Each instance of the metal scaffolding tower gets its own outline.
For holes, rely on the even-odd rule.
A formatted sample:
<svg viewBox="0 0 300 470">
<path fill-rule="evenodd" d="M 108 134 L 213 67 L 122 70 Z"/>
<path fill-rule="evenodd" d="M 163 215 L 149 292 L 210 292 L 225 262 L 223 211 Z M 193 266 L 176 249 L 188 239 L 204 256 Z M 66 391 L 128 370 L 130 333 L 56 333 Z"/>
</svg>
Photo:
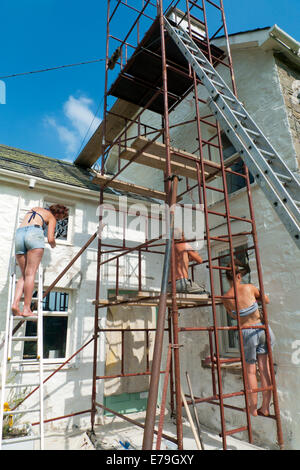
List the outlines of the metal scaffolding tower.
<svg viewBox="0 0 300 470">
<path fill-rule="evenodd" d="M 227 161 L 224 156 L 224 131 L 235 144 L 239 129 L 233 124 L 234 131 L 227 132 L 228 117 L 225 125 L 220 103 L 226 101 L 232 104 L 236 116 L 246 120 L 243 132 L 262 140 L 263 136 L 249 126 L 250 118 L 238 100 L 223 4 L 223 0 L 107 0 L 106 62 L 105 75 L 104 114 L 102 124 L 74 163 L 91 168 L 100 157 L 101 167 L 95 172 L 93 181 L 100 186 L 100 209 L 104 206 L 105 188 L 162 201 L 172 208 L 166 217 L 168 237 L 164 239 L 161 235 L 134 246 L 128 245 L 124 233 L 122 244 L 108 244 L 101 236 L 103 224 L 103 209 L 99 214 L 99 232 L 95 233 L 44 294 L 45 297 L 78 258 L 98 236 L 97 272 L 93 337 L 46 379 L 44 383 L 88 345 L 93 343 L 93 378 L 91 408 L 68 416 L 90 413 L 92 432 L 95 426 L 95 418 L 98 408 L 106 410 L 144 429 L 143 449 L 153 449 L 153 434 L 157 435 L 157 450 L 163 437 L 175 442 L 179 450 L 183 448 L 182 408 L 184 403 L 192 404 L 208 403 L 219 407 L 223 448 L 227 449 L 227 436 L 246 431 L 250 444 L 253 440 L 249 406 L 249 394 L 268 390 L 272 391 L 275 414 L 267 417 L 275 421 L 279 446 L 283 449 L 283 440 L 264 289 L 251 191 L 248 165 L 252 157 L 246 154 L 242 171 L 238 172 L 230 167 L 242 156 L 245 141 Z M 258 327 L 266 331 L 272 385 L 268 387 L 250 390 L 247 380 L 235 270 L 222 263 L 223 255 L 213 256 L 212 244 L 227 244 L 230 264 L 235 267 L 235 237 L 242 235 L 252 237 L 253 244 L 247 248 L 254 251 L 262 301 L 263 325 Z M 193 190 L 197 192 L 198 201 L 204 209 L 206 258 L 203 262 L 209 272 L 210 296 L 176 294 L 174 220 L 174 206 Z M 158 308 L 156 328 L 112 329 L 120 332 L 122 354 L 120 375 L 98 375 L 97 368 L 99 357 L 99 336 L 112 330 L 100 326 L 100 309 L 118 306 L 154 306 Z M 198 332 L 208 335 L 211 363 L 212 394 L 207 397 L 182 397 L 180 336 L 181 332 Z M 141 424 L 105 406 L 97 400 L 97 383 L 114 377 L 133 378 L 139 376 L 150 376 L 150 384 L 145 424 Z M 124 372 L 124 337 L 131 331 L 144 331 L 147 368 L 144 372 Z M 227 269 L 233 272 L 234 299 L 237 313 L 237 326 L 221 326 L 216 308 L 224 300 L 220 277 Z M 239 217 L 231 212 L 227 183 L 228 174 L 239 176 L 246 184 L 249 210 L 249 217 Z M 142 280 L 142 254 L 161 256 L 163 269 L 160 292 L 149 292 Z M 134 252 L 138 260 L 138 288 L 135 294 L 120 294 L 120 259 Z M 126 169 L 134 163 L 160 171 L 164 190 L 126 182 Z M 225 394 L 223 385 L 222 364 L 240 362 L 244 389 Z M 179 326 L 179 312 L 187 308 L 210 309 L 213 324 L 200 326 Z M 193 153 L 171 146 L 171 133 L 185 125 L 194 126 L 197 148 Z M 236 331 L 239 339 L 241 357 L 221 358 L 219 333 L 223 331 Z M 115 271 L 115 293 L 105 299 L 101 298 L 101 271 L 104 265 L 111 265 Z M 192 96 L 195 118 L 172 124 L 169 118 L 187 96 Z M 171 411 L 176 418 L 177 439 L 162 433 L 168 388 L 170 392 Z M 237 410 L 245 416 L 245 425 L 236 429 L 228 429 L 225 417 L 225 410 Z M 155 430 L 155 418 L 158 399 L 159 379 L 164 376 L 159 427 Z M 223 211 L 212 210 L 209 203 L 211 193 L 217 193 L 222 197 Z M 222 220 L 224 231 L 220 236 L 212 235 L 212 218 Z M 245 402 L 244 407 L 229 405 L 225 400 L 241 396 Z M 145 115 L 149 111 L 159 117 L 160 126 L 149 123 Z M 112 155 L 115 159 L 117 171 L 112 174 L 107 171 L 107 162 Z M 149 334 L 155 331 L 154 351 L 151 359 L 149 353 Z M 214 39 L 221 34 L 224 39 L 225 51 L 214 44 Z M 234 221 L 240 221 L 247 229 L 237 233 L 234 229 Z M 168 339 L 165 369 L 162 370 L 165 335 Z M 230 88 L 221 78 L 221 69 L 230 79 Z M 297 239 L 297 221 L 293 220 L 293 236 Z M 289 204 L 294 212 L 294 192 Z M 207 137 L 207 128 L 214 132 L 211 137 Z M 202 114 L 203 106 L 210 109 Z M 263 150 L 270 153 L 266 143 Z M 171 293 L 167 287 L 171 279 Z M 200 90 L 206 90 L 206 98 Z M 276 184 L 282 184 L 277 177 Z"/>
</svg>

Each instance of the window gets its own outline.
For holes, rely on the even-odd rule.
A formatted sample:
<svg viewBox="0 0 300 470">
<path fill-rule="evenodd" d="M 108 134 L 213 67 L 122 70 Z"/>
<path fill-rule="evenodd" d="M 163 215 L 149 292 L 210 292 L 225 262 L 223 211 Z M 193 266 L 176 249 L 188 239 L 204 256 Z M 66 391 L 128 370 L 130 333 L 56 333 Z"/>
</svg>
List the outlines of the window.
<svg viewBox="0 0 300 470">
<path fill-rule="evenodd" d="M 66 205 L 67 208 L 68 206 L 69 211 L 69 215 L 66 219 L 58 221 L 56 222 L 55 237 L 56 241 L 62 242 L 66 242 L 70 243 L 71 239 L 71 213 L 72 211 L 70 206 Z M 61 205 L 61 202 L 56 201 L 45 201 L 43 207 L 48 209 L 51 205 L 60 203 Z M 46 227 L 45 231 L 45 235 L 47 238 L 48 228 L 49 227 Z"/>
<path fill-rule="evenodd" d="M 231 194 L 246 186 L 246 181 L 243 177 L 233 174 L 227 173 L 226 178 L 227 184 L 228 194 Z M 222 133 L 222 140 L 223 154 L 225 162 L 235 155 L 236 151 L 234 147 L 230 141 L 224 133 Z M 231 170 L 244 175 L 244 161 L 240 158 L 236 158 L 230 166 Z M 254 181 L 253 176 L 249 173 L 250 184 Z"/>
<path fill-rule="evenodd" d="M 46 297 L 43 302 L 43 310 L 44 314 L 43 319 L 43 355 L 44 359 L 64 359 L 66 356 L 67 336 L 68 326 L 68 318 L 70 313 L 69 302 L 69 292 L 51 291 Z M 23 359 L 35 359 L 37 355 L 37 341 L 26 341 L 24 345 L 23 355 Z M 35 336 L 37 333 L 37 322 L 28 321 L 26 325 L 25 336 Z M 33 311 L 36 307 L 33 303 L 32 307 Z M 37 292 L 35 292 L 33 296 L 37 297 Z"/>
<path fill-rule="evenodd" d="M 238 331 L 230 330 L 223 332 L 223 349 L 225 354 L 230 354 L 239 352 L 239 346 Z M 234 257 L 243 263 L 247 265 L 247 244 L 243 244 L 235 247 L 234 250 Z M 223 326 L 237 326 L 237 321 L 227 314 L 226 309 L 222 306 L 220 306 L 221 312 L 221 321 Z M 230 284 L 226 277 L 226 273 L 225 270 L 222 270 L 220 275 L 221 289 L 222 294 L 227 292 L 230 287 Z M 220 259 L 220 266 L 226 266 L 231 263 L 231 260 L 229 250 L 225 250 L 218 253 L 218 256 L 222 256 Z M 250 273 L 242 277 L 242 283 L 250 283 Z"/>
</svg>

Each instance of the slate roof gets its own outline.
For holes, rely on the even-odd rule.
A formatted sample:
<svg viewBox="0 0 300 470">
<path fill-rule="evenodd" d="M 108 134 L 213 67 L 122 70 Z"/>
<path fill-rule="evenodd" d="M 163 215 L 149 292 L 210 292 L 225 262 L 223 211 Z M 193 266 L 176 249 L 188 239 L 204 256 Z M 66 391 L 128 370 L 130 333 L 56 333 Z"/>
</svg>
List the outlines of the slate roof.
<svg viewBox="0 0 300 470">
<path fill-rule="evenodd" d="M 92 190 L 99 192 L 99 186 L 92 183 L 90 171 L 82 168 L 71 163 L 22 150 L 2 145 L 0 145 L 0 168 L 44 179 L 50 181 L 67 184 L 69 185 Z"/>
<path fill-rule="evenodd" d="M 92 170 L 83 168 L 68 162 L 23 150 L 10 147 L 0 144 L 0 170 L 3 169 L 21 173 L 30 176 L 44 179 L 50 181 L 67 184 L 68 185 L 96 191 L 99 193 L 100 187 L 90 181 L 94 175 Z M 118 196 L 127 195 L 134 199 L 157 202 L 156 199 L 139 196 L 132 193 L 126 193 L 110 188 L 105 188 L 104 192 L 108 194 L 113 194 Z"/>
</svg>

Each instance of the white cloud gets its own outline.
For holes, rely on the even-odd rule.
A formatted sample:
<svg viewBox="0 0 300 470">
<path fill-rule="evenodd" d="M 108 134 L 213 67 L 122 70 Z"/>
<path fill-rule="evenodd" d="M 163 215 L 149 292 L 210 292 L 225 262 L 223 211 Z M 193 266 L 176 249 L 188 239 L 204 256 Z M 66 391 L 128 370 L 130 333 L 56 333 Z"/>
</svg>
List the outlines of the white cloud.
<svg viewBox="0 0 300 470">
<path fill-rule="evenodd" d="M 64 117 L 67 123 L 66 125 L 62 125 L 56 121 L 58 120 L 51 117 L 45 117 L 45 123 L 56 130 L 59 140 L 65 145 L 67 157 L 72 157 L 72 162 L 77 155 L 76 154 L 79 150 L 84 138 L 89 138 L 94 132 L 102 121 L 97 117 L 94 114 L 90 109 L 94 104 L 92 100 L 83 96 L 75 98 L 72 94 L 64 104 L 63 109 Z"/>
</svg>

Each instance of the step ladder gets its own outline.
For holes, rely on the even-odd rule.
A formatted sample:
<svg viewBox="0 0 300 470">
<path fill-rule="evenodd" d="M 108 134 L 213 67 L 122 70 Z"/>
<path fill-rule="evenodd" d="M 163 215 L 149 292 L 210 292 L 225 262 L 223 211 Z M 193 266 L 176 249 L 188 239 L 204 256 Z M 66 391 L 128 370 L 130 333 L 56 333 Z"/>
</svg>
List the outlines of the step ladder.
<svg viewBox="0 0 300 470">
<path fill-rule="evenodd" d="M 6 316 L 6 324 L 2 370 L 1 406 L 0 413 L 0 450 L 3 444 L 8 443 L 19 443 L 27 441 L 40 440 L 40 450 L 44 450 L 44 427 L 43 376 L 43 270 L 41 265 L 39 266 L 37 284 L 37 298 L 33 297 L 33 301 L 37 303 L 37 314 L 33 317 L 13 316 L 11 308 L 15 292 L 16 280 L 16 264 L 14 261 L 9 280 L 9 291 Z M 39 413 L 40 422 L 38 435 L 8 439 L 2 439 L 2 434 L 4 418 L 8 416 L 32 414 L 30 413 Z M 8 394 L 10 390 L 27 388 L 30 386 L 39 386 L 39 409 L 26 409 L 22 404 L 14 410 L 4 411 L 4 406 L 8 399 Z M 26 367 L 38 366 L 36 371 L 30 371 L 31 375 L 36 376 L 36 383 L 24 384 L 10 384 L 6 382 L 12 365 L 19 365 L 22 371 L 26 371 Z M 37 355 L 36 359 L 25 360 L 23 359 L 13 359 L 14 351 L 13 344 L 26 341 L 35 341 L 37 344 Z M 21 321 L 27 322 L 29 321 L 37 321 L 37 336 L 15 336 L 13 333 L 15 323 Z M 22 349 L 22 357 L 23 355 L 23 347 Z"/>
<path fill-rule="evenodd" d="M 209 95 L 207 104 L 215 116 L 226 135 L 242 158 L 244 162 L 264 193 L 297 246 L 300 250 L 300 184 L 299 179 L 289 168 L 270 143 L 231 90 L 188 33 L 179 27 L 172 26 L 168 19 L 164 18 L 165 28 L 205 87 Z"/>
</svg>

